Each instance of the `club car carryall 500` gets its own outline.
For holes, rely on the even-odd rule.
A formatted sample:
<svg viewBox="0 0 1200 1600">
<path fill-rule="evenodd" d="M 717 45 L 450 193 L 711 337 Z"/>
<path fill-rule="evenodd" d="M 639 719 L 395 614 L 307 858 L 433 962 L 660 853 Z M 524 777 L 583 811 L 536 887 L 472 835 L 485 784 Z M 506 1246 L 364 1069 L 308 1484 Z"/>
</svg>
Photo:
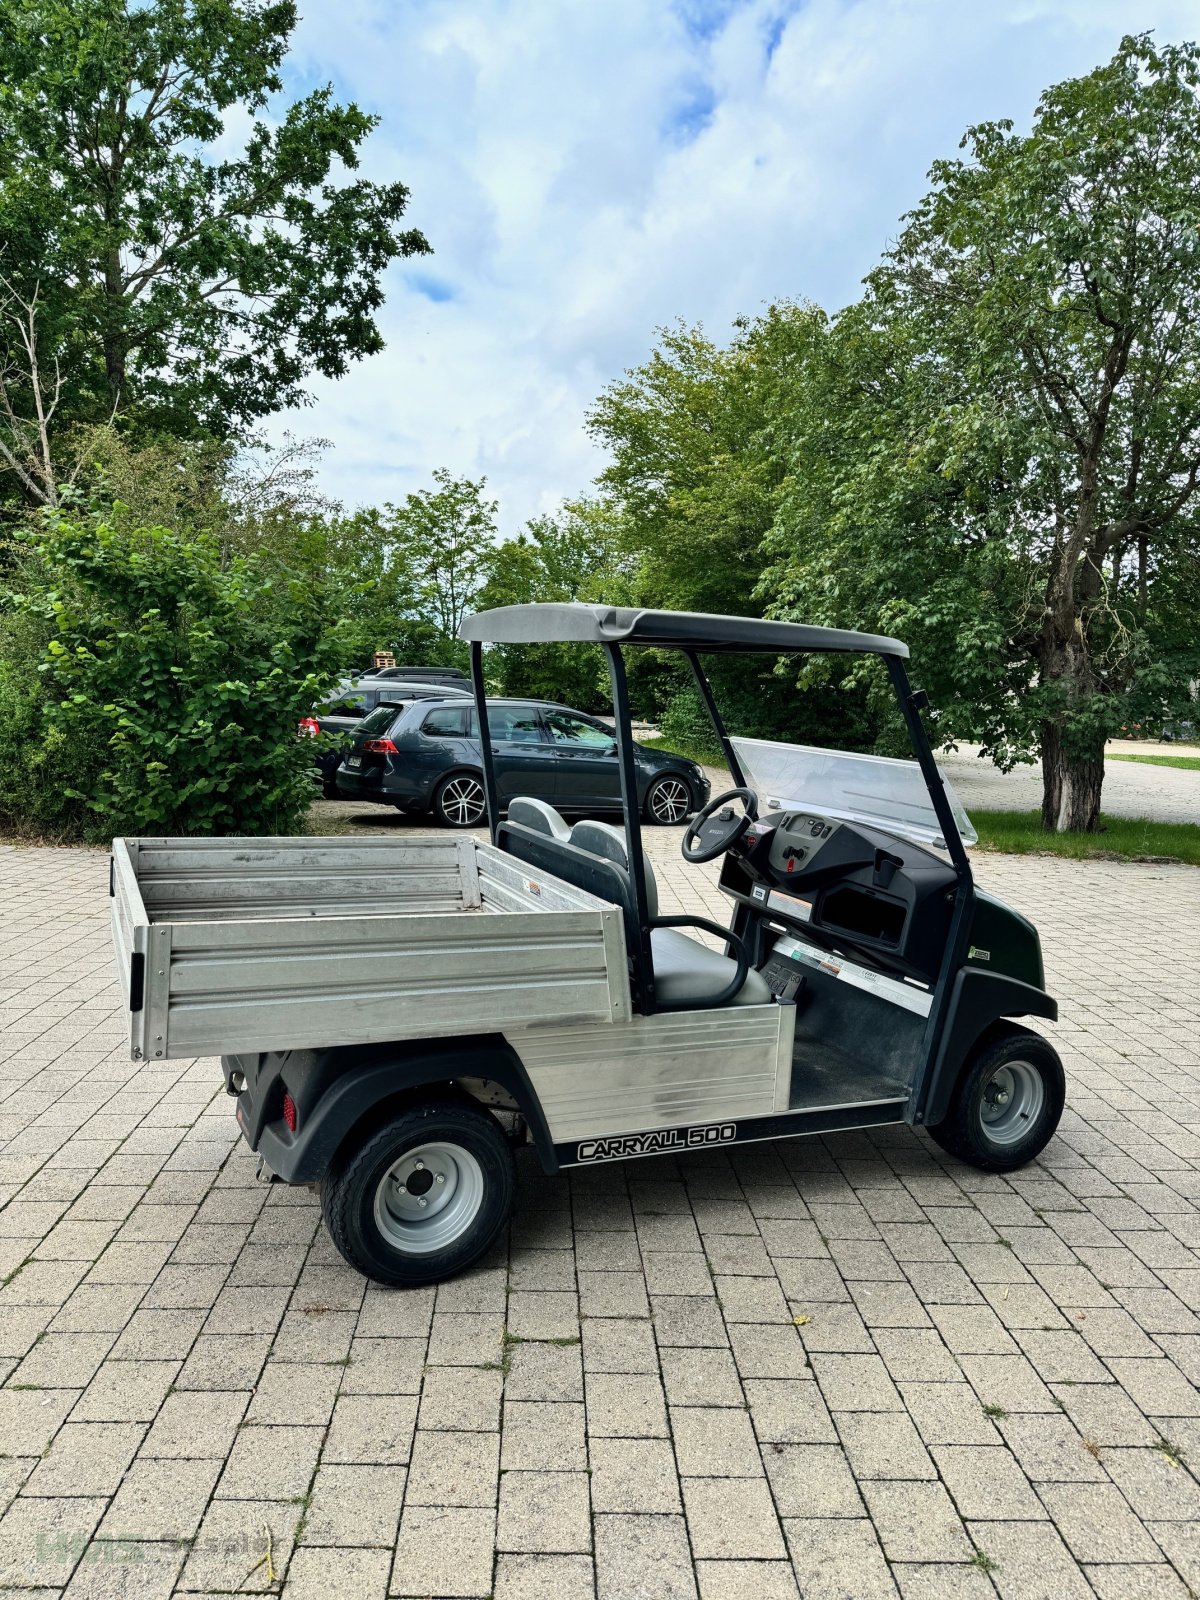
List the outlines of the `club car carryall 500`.
<svg viewBox="0 0 1200 1600">
<path fill-rule="evenodd" d="M 506 1224 L 514 1189 L 513 1143 L 528 1134 L 546 1169 L 902 1122 L 924 1127 L 949 1152 L 987 1171 L 1012 1170 L 1034 1157 L 1054 1133 L 1064 1104 L 1063 1067 L 1047 1040 L 1012 1019 L 1057 1016 L 1045 989 L 1038 934 L 1027 920 L 974 886 L 961 830 L 970 832 L 936 768 L 898 640 L 780 622 L 578 605 L 506 607 L 467 619 L 491 835 L 382 839 L 144 839 L 113 842 L 113 932 L 136 1060 L 220 1055 L 243 1135 L 271 1175 L 291 1184 L 320 1184 L 324 1221 L 344 1258 L 373 1280 L 400 1285 L 438 1281 L 477 1260 Z M 548 641 L 599 644 L 607 655 L 612 685 L 625 827 L 565 821 L 545 801 L 516 798 L 500 814 L 488 735 L 482 646 Z M 642 849 L 623 651 L 639 647 L 680 651 L 689 663 L 737 787 L 713 800 L 688 824 L 680 845 L 686 862 L 721 862 L 720 886 L 733 905 L 731 925 L 659 913 L 653 869 Z M 701 658 L 720 653 L 870 652 L 884 660 L 916 761 L 891 761 L 729 737 L 717 709 Z"/>
</svg>

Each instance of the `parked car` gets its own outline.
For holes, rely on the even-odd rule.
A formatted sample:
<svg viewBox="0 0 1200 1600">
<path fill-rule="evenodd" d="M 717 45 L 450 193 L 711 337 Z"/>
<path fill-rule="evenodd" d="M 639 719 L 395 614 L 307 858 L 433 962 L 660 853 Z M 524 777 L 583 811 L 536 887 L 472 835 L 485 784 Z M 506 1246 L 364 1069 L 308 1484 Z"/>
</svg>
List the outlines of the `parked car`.
<svg viewBox="0 0 1200 1600">
<path fill-rule="evenodd" d="M 469 675 L 458 667 L 424 667 L 394 666 L 390 667 L 368 669 L 361 675 L 365 678 L 395 680 L 409 679 L 422 682 L 441 682 L 469 684 Z"/>
<path fill-rule="evenodd" d="M 457 697 L 415 702 L 399 710 L 383 704 L 361 720 L 335 778 L 341 797 L 393 805 L 406 812 L 431 813 L 450 828 L 479 826 L 486 809 L 475 706 Z M 574 814 L 621 810 L 620 784 L 613 731 L 599 719 L 561 705 L 531 700 L 498 699 L 487 704 L 500 807 L 519 795 L 547 800 L 561 811 Z M 710 797 L 710 785 L 702 767 L 684 756 L 634 745 L 638 801 L 648 820 L 665 825 L 679 824 Z"/>
<path fill-rule="evenodd" d="M 326 798 L 338 798 L 334 778 L 338 765 L 349 749 L 351 737 L 364 716 L 382 706 L 398 708 L 420 698 L 471 697 L 470 688 L 449 682 L 437 683 L 364 678 L 345 682 L 332 699 L 301 720 L 299 726 L 301 734 L 314 737 L 322 733 L 335 736 L 337 743 L 319 748 L 314 758 L 317 779 Z"/>
</svg>

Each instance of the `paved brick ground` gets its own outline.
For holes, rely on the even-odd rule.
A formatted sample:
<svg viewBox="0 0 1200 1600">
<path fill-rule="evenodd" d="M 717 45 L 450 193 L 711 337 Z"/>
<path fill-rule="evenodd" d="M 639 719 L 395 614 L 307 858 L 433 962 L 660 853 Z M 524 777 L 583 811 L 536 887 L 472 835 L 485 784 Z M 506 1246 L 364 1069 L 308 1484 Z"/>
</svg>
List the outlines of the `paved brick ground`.
<svg viewBox="0 0 1200 1600">
<path fill-rule="evenodd" d="M 1039 921 L 1064 1018 L 1055 1035 L 1070 1067 L 1069 1114 L 1042 1162 L 1006 1180 L 979 1176 L 904 1129 L 632 1164 L 547 1180 L 525 1161 L 512 1236 L 483 1269 L 437 1290 L 396 1294 L 369 1288 L 332 1253 L 310 1192 L 257 1187 L 212 1061 L 136 1067 L 126 1060 L 108 945 L 105 858 L 91 853 L 4 850 L 0 938 L 0 1381 L 0 1589 L 47 1595 L 153 1597 L 280 1589 L 292 1597 L 495 1596 L 497 1600 L 769 1600 L 801 1594 L 808 1600 L 1040 1600 L 1172 1600 L 1200 1590 L 1200 1108 L 1200 874 L 1185 870 L 985 858 L 980 877 Z M 720 896 L 675 861 L 676 835 L 654 834 L 667 900 L 721 910 Z"/>
</svg>

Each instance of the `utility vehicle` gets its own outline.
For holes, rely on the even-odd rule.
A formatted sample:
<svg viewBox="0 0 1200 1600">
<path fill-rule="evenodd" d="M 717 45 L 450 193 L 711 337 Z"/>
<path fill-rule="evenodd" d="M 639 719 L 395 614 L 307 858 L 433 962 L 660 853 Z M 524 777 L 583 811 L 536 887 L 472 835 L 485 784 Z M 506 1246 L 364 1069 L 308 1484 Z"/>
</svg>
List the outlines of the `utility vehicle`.
<svg viewBox="0 0 1200 1600">
<path fill-rule="evenodd" d="M 409 1285 L 440 1280 L 480 1258 L 504 1227 L 514 1192 L 513 1142 L 528 1136 L 547 1169 L 905 1122 L 925 1129 L 950 1153 L 987 1171 L 1010 1170 L 1032 1159 L 1054 1133 L 1065 1101 L 1062 1065 L 1047 1040 L 1013 1019 L 1056 1019 L 1034 926 L 974 885 L 964 840 L 974 836 L 938 771 L 921 718 L 927 698 L 908 683 L 905 645 L 891 638 L 782 622 L 572 604 L 505 607 L 466 620 L 491 838 L 115 840 L 112 864 L 113 930 L 136 1060 L 219 1055 L 242 1132 L 268 1175 L 292 1184 L 319 1184 L 325 1224 L 345 1260 L 379 1283 Z M 501 808 L 488 731 L 482 646 L 549 641 L 601 646 L 611 678 L 624 827 L 584 819 L 570 827 L 547 801 L 516 795 Z M 660 913 L 653 870 L 644 852 L 624 653 L 637 647 L 683 653 L 736 785 L 694 814 L 680 840 L 687 863 L 717 862 L 731 923 Z M 768 655 L 867 652 L 883 659 L 915 759 L 894 761 L 729 737 L 702 658 L 736 650 Z"/>
</svg>

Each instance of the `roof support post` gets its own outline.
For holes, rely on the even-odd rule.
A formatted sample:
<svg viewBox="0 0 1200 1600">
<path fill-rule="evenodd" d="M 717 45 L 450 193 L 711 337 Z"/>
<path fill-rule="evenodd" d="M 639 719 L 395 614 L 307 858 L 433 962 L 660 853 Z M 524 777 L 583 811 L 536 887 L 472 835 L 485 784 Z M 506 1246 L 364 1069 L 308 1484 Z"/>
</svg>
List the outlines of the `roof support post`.
<svg viewBox="0 0 1200 1600">
<path fill-rule="evenodd" d="M 910 684 L 903 662 L 899 657 L 888 654 L 884 658 L 899 706 L 940 827 L 947 851 L 959 877 L 970 882 L 972 877 L 966 851 L 946 795 L 944 781 L 937 767 L 919 712 L 919 705 Z M 927 697 L 921 697 L 920 705 L 927 704 Z"/>
<path fill-rule="evenodd" d="M 497 845 L 500 819 L 493 758 L 486 702 L 486 690 L 482 665 L 482 643 L 474 639 L 470 644 L 470 663 L 480 746 L 484 784 L 491 843 Z"/>
<path fill-rule="evenodd" d="M 637 993 L 636 1009 L 643 1015 L 653 1015 L 656 1009 L 653 963 L 650 940 L 648 896 L 641 833 L 641 822 L 632 739 L 632 722 L 625 668 L 621 650 L 616 644 L 603 645 L 608 661 L 613 700 L 616 742 L 630 879 L 634 894 L 638 928 L 637 948 L 629 951 Z"/>
<path fill-rule="evenodd" d="M 908 1119 L 918 1126 L 924 1122 L 933 1069 L 947 1022 L 953 981 L 965 958 L 974 901 L 973 875 L 920 714 L 925 698 L 914 694 L 901 658 L 889 654 L 884 656 L 891 682 L 949 854 L 958 877 L 950 925 L 922 1044 L 922 1065 L 912 1089 Z"/>
<path fill-rule="evenodd" d="M 746 779 L 722 720 L 711 689 L 711 685 L 695 651 L 686 649 L 684 653 L 692 672 L 693 677 L 725 756 L 727 764 L 736 786 L 746 788 Z"/>
</svg>

